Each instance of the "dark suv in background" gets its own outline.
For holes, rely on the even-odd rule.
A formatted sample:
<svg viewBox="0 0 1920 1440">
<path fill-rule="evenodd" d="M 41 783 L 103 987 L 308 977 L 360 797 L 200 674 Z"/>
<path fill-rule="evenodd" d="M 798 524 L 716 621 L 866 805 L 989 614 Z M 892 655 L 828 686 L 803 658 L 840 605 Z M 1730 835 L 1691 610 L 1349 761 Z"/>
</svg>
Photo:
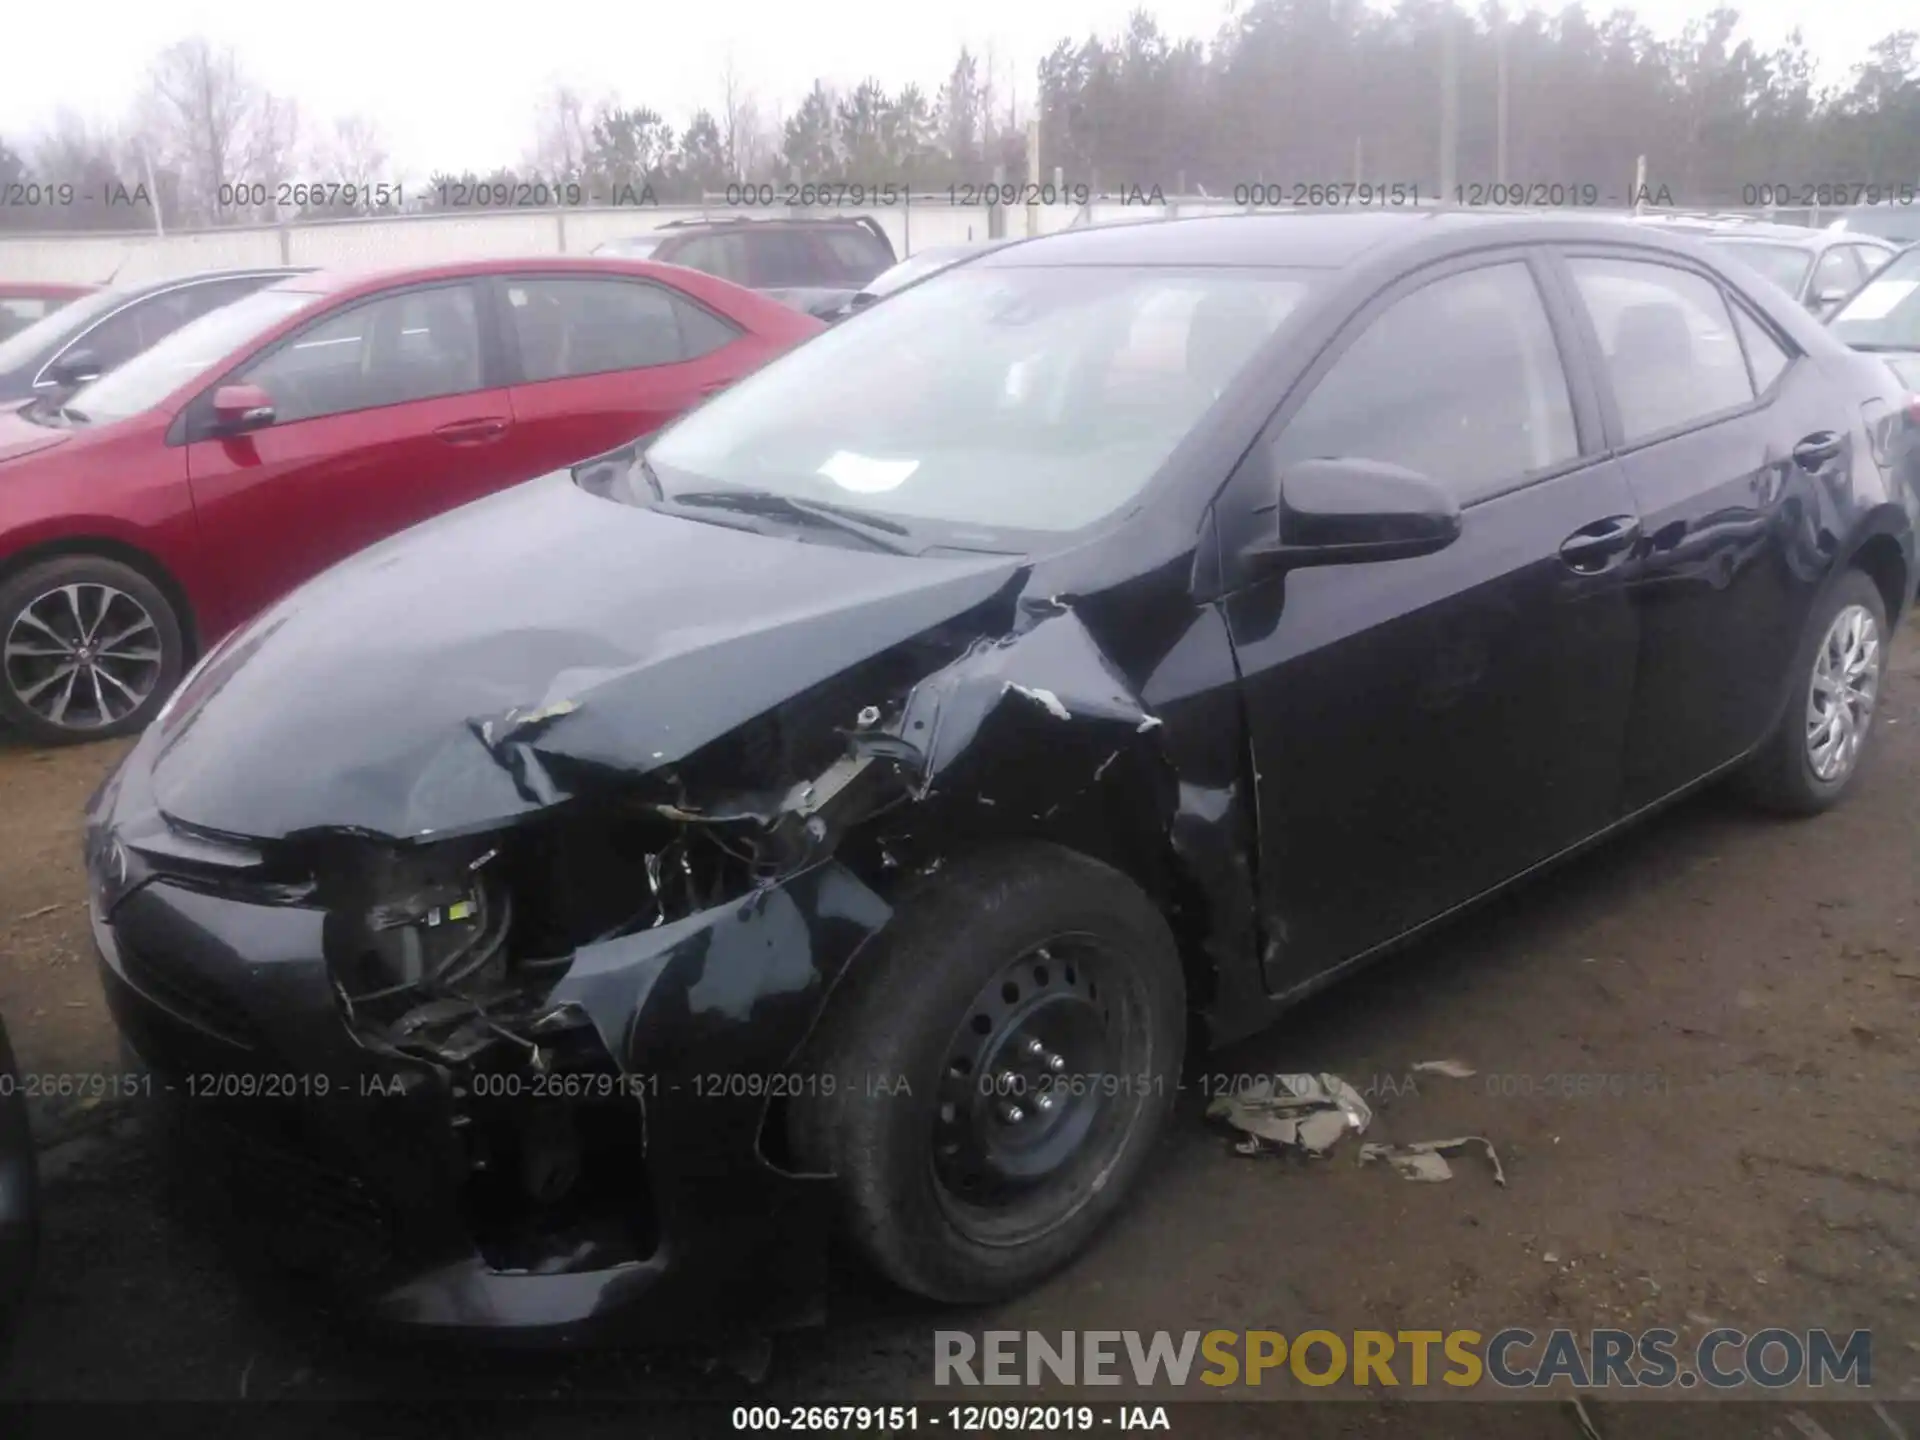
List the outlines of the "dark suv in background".
<svg viewBox="0 0 1920 1440">
<path fill-rule="evenodd" d="M 669 222 L 656 230 L 604 242 L 591 253 L 657 261 L 689 267 L 752 288 L 823 319 L 836 313 L 871 280 L 896 264 L 896 254 L 883 228 L 870 216 L 821 218 L 686 220 Z"/>
</svg>

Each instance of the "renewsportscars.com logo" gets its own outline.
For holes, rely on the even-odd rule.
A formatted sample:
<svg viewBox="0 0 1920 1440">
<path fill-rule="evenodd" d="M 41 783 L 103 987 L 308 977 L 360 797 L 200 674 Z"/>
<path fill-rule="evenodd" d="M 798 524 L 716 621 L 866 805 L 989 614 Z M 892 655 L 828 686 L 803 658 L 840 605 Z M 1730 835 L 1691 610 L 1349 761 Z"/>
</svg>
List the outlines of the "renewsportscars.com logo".
<svg viewBox="0 0 1920 1440">
<path fill-rule="evenodd" d="M 1265 1385 L 1421 1387 L 1436 1383 L 1464 1389 L 1486 1382 L 1507 1389 L 1542 1388 L 1563 1381 L 1579 1388 L 1695 1388 L 1871 1386 L 1872 1332 L 1858 1329 L 1841 1338 L 1826 1330 L 1716 1328 L 1688 1346 L 1674 1329 L 1537 1332 L 1515 1327 L 1494 1332 L 1422 1330 L 1305 1331 L 1290 1337 L 1276 1331 L 988 1331 L 977 1337 L 961 1330 L 935 1332 L 936 1386 L 1154 1385 L 1259 1386 Z"/>
</svg>

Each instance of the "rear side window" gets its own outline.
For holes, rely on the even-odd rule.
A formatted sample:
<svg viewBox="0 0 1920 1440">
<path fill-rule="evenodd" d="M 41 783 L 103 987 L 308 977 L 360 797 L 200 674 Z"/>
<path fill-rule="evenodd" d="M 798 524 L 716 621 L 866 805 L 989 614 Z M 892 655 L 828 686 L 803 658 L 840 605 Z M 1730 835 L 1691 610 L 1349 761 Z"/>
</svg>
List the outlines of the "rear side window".
<svg viewBox="0 0 1920 1440">
<path fill-rule="evenodd" d="M 1544 307 L 1529 269 L 1522 263 L 1504 263 L 1443 277 L 1399 299 L 1374 318 L 1317 384 L 1276 441 L 1275 457 L 1282 465 L 1313 459 L 1366 459 L 1398 465 L 1451 484 L 1465 503 L 1578 456 L 1578 445 L 1569 389 Z"/>
<path fill-rule="evenodd" d="M 764 287 L 797 287 L 832 286 L 842 278 L 834 272 L 827 253 L 815 244 L 816 234 L 795 230 L 765 230 L 748 233 L 752 284 Z"/>
<path fill-rule="evenodd" d="M 1595 327 L 1627 440 L 1631 442 L 1702 421 L 1751 402 L 1755 392 L 1733 322 L 1718 286 L 1696 273 L 1660 263 L 1607 258 L 1577 258 L 1569 261 L 1581 296 Z"/>
<path fill-rule="evenodd" d="M 737 231 L 693 237 L 668 249 L 659 257 L 664 261 L 694 269 L 743 285 L 750 282 L 745 235 Z"/>
<path fill-rule="evenodd" d="M 506 293 L 521 356 L 523 377 L 530 382 L 673 364 L 701 357 L 736 337 L 734 331 L 719 319 L 664 287 L 637 281 L 578 278 L 531 278 L 509 282 Z"/>
<path fill-rule="evenodd" d="M 1765 394 L 1787 366 L 1791 357 L 1771 335 L 1741 307 L 1737 305 L 1732 308 L 1737 330 L 1746 355 L 1755 392 Z"/>
<path fill-rule="evenodd" d="M 894 258 L 879 240 L 863 228 L 847 227 L 822 230 L 820 235 L 833 259 L 842 272 L 842 278 L 853 284 L 863 285 L 894 265 Z"/>
</svg>

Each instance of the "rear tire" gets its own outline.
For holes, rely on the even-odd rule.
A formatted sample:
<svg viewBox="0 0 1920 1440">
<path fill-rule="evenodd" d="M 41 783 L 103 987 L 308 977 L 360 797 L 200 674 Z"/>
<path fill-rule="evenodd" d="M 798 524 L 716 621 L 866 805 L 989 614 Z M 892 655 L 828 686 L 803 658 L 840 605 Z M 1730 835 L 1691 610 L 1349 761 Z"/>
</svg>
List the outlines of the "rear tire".
<svg viewBox="0 0 1920 1440">
<path fill-rule="evenodd" d="M 126 564 L 98 555 L 70 554 L 39 562 L 0 582 L 0 719 L 30 740 L 45 744 L 68 744 L 129 734 L 145 728 L 183 674 L 185 646 L 180 621 L 170 601 L 149 578 Z"/>
<path fill-rule="evenodd" d="M 1889 633 L 1884 601 L 1874 581 L 1857 569 L 1842 574 L 1811 613 L 1793 666 L 1793 689 L 1775 731 L 1741 775 L 1742 789 L 1760 806 L 1783 815 L 1806 816 L 1824 811 L 1844 797 L 1860 767 L 1885 679 Z"/>
<path fill-rule="evenodd" d="M 1022 1292 L 1076 1256 L 1117 1209 L 1151 1152 L 1177 1090 L 1186 1025 L 1184 980 L 1174 938 L 1157 908 L 1130 879 L 1101 863 L 1053 845 L 1025 843 L 965 859 L 902 899 L 876 953 L 857 962 L 808 1049 L 821 1080 L 788 1114 L 794 1152 L 808 1167 L 834 1173 L 842 1221 L 855 1246 L 884 1276 L 906 1289 L 943 1302 L 986 1301 Z"/>
</svg>

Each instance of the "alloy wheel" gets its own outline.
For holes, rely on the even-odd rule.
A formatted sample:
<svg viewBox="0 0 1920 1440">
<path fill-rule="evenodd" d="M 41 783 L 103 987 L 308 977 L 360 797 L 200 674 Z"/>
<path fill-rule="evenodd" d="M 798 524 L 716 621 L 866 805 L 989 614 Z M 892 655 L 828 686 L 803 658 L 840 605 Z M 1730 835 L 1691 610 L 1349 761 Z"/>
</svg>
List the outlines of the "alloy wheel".
<svg viewBox="0 0 1920 1440">
<path fill-rule="evenodd" d="M 151 697 L 162 673 L 163 651 L 159 628 L 145 606 L 123 590 L 96 581 L 61 584 L 37 596 L 14 615 L 0 648 L 0 670 L 16 702 L 49 724 L 67 730 L 99 729 L 127 718 Z"/>
<path fill-rule="evenodd" d="M 1855 765 L 1870 724 L 1880 679 L 1882 655 L 1878 623 L 1867 608 L 1857 604 L 1844 607 L 1834 618 L 1815 655 L 1806 711 L 1806 748 L 1808 763 L 1817 779 L 1829 785 L 1845 778 Z"/>
</svg>

